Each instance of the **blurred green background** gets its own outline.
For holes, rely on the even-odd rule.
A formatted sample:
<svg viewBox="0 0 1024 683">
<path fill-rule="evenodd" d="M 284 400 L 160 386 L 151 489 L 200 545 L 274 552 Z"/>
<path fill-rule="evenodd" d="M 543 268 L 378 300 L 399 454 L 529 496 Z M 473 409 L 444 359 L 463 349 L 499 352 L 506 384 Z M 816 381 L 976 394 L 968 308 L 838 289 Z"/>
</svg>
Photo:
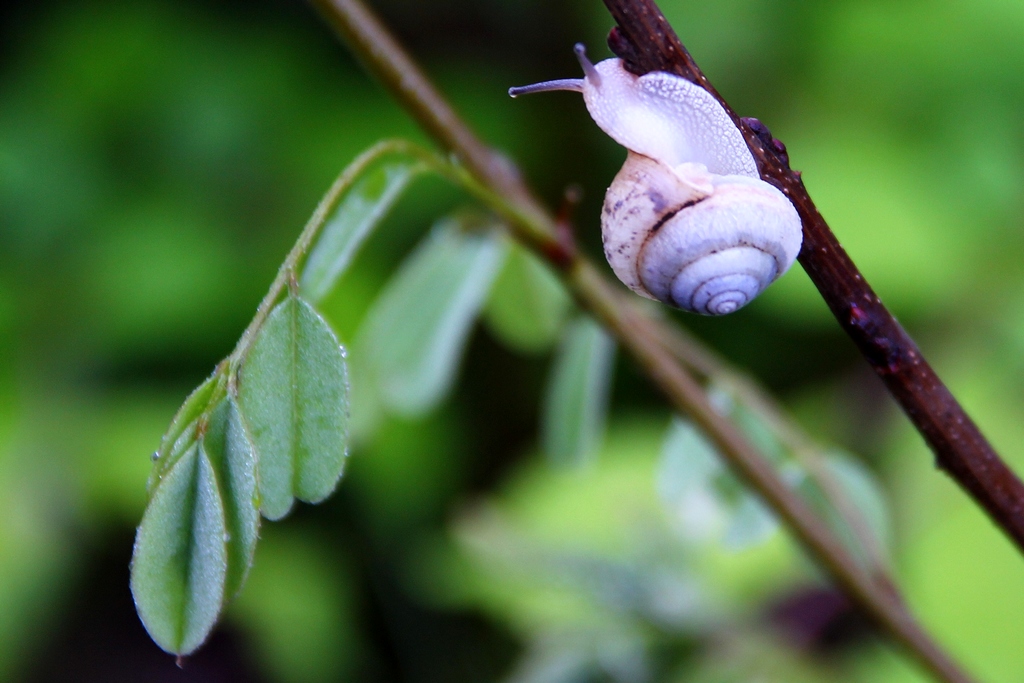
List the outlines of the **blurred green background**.
<svg viewBox="0 0 1024 683">
<path fill-rule="evenodd" d="M 554 469 L 537 454 L 538 407 L 550 356 L 507 349 L 482 325 L 472 336 L 455 394 L 442 410 L 420 421 L 390 420 L 354 451 L 338 494 L 320 507 L 301 506 L 283 524 L 265 524 L 251 579 L 208 644 L 180 670 L 149 640 L 134 613 L 127 581 L 132 538 L 144 506 L 149 457 L 179 402 L 232 348 L 295 236 L 335 174 L 364 148 L 383 136 L 424 139 L 300 1 L 64 0 L 5 4 L 0 33 L 0 679 L 14 681 L 749 681 L 920 681 L 915 669 L 873 638 L 780 533 L 742 550 L 685 538 L 658 497 L 660 441 L 669 413 L 631 363 L 618 363 L 606 444 L 598 462 L 578 472 Z M 839 2 L 665 0 L 661 5 L 701 65 L 740 114 L 758 116 L 780 137 L 842 242 L 1006 459 L 1024 471 L 1024 125 L 1024 4 L 1018 0 L 846 0 Z M 1024 560 L 932 465 L 929 453 L 834 324 L 805 275 L 797 267 L 757 302 L 727 319 L 677 319 L 775 391 L 817 438 L 860 455 L 878 475 L 891 502 L 895 567 L 913 608 L 955 655 L 986 682 L 1024 679 Z M 586 190 L 577 223 L 582 239 L 596 256 L 600 196 L 625 154 L 595 128 L 571 94 L 508 100 L 507 86 L 577 74 L 570 45 L 581 39 L 601 58 L 610 21 L 598 0 L 382 0 L 375 4 L 482 135 L 511 155 L 552 205 L 572 181 Z M 343 339 L 350 340 L 376 291 L 434 219 L 466 199 L 437 181 L 420 181 L 392 214 L 323 309 Z"/>
</svg>

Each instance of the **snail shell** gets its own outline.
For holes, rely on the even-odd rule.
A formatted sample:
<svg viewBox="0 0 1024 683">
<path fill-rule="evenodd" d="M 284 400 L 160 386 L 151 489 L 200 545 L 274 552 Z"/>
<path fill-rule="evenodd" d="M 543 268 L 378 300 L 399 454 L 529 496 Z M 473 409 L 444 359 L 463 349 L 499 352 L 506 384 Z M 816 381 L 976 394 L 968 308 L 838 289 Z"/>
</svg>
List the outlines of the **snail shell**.
<svg viewBox="0 0 1024 683">
<path fill-rule="evenodd" d="M 774 187 L 758 179 L 737 175 L 713 175 L 697 164 L 684 164 L 674 170 L 648 157 L 631 152 L 607 192 L 602 215 L 602 233 L 606 258 L 619 279 L 639 294 L 691 311 L 714 316 L 733 312 L 748 303 L 792 264 L 801 246 L 799 219 L 789 200 Z"/>
<path fill-rule="evenodd" d="M 514 95 L 551 90 L 582 91 L 586 105 L 596 124 L 629 151 L 626 162 L 607 191 L 602 214 L 602 233 L 606 258 L 619 279 L 637 293 L 689 311 L 709 315 L 729 314 L 747 304 L 792 265 L 802 244 L 801 220 L 792 204 L 781 191 L 760 179 L 753 157 L 741 133 L 719 102 L 701 87 L 673 74 L 654 72 L 638 77 L 626 71 L 619 59 L 611 59 L 592 65 L 579 44 L 576 50 L 586 77 L 553 81 L 509 90 Z"/>
</svg>

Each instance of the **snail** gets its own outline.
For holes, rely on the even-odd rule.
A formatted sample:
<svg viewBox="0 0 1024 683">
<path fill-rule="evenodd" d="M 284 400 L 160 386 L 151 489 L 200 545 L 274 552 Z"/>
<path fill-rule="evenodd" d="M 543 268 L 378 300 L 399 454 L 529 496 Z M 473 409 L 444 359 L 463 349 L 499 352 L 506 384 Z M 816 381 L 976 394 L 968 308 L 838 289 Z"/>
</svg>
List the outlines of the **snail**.
<svg viewBox="0 0 1024 683">
<path fill-rule="evenodd" d="M 627 159 L 607 191 L 602 212 L 602 236 L 606 258 L 619 279 L 638 294 L 689 311 L 707 315 L 722 315 L 736 311 L 754 298 L 793 264 L 802 244 L 801 221 L 791 201 L 779 190 L 761 179 L 754 159 L 741 133 L 720 103 L 703 88 L 681 77 L 661 71 L 638 76 L 626 71 L 620 59 L 612 58 L 593 64 L 587 59 L 583 45 L 574 48 L 585 78 L 556 80 L 509 89 L 510 96 L 558 90 L 582 92 L 588 112 L 600 128 L 629 151 Z"/>
</svg>

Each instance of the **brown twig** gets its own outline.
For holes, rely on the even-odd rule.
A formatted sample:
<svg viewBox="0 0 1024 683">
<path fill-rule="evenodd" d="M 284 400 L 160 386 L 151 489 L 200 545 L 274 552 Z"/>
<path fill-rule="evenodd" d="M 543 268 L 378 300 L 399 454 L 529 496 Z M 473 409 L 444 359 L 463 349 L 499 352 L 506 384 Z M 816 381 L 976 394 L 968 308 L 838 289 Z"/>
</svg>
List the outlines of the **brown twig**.
<svg viewBox="0 0 1024 683">
<path fill-rule="evenodd" d="M 776 139 L 755 119 L 740 119 L 708 81 L 652 0 L 603 0 L 619 26 L 609 35 L 609 45 L 635 74 L 661 70 L 677 74 L 705 88 L 718 99 L 740 127 L 757 162 L 763 179 L 779 187 L 794 203 L 803 221 L 804 239 L 799 260 L 838 321 L 936 454 L 937 464 L 957 481 L 1020 548 L 1024 551 L 1024 484 L 1005 464 L 922 355 L 917 346 L 876 295 L 837 240 L 806 191 L 799 172 L 791 170 L 784 145 Z"/>
<path fill-rule="evenodd" d="M 669 334 L 660 322 L 644 314 L 583 255 L 573 250 L 559 235 L 556 219 L 537 202 L 512 165 L 490 150 L 456 114 L 375 16 L 358 0 L 312 0 L 368 67 L 433 137 L 447 150 L 459 157 L 498 211 L 510 221 L 509 230 L 557 269 L 580 305 L 596 317 L 623 346 L 679 412 L 686 414 L 708 435 L 730 466 L 759 494 L 828 574 L 907 651 L 938 679 L 950 683 L 970 683 L 970 679 L 913 619 L 897 596 L 862 568 L 835 536 L 798 495 L 789 489 L 770 463 L 733 424 L 714 410 L 699 383 L 677 360 L 664 343 Z"/>
</svg>

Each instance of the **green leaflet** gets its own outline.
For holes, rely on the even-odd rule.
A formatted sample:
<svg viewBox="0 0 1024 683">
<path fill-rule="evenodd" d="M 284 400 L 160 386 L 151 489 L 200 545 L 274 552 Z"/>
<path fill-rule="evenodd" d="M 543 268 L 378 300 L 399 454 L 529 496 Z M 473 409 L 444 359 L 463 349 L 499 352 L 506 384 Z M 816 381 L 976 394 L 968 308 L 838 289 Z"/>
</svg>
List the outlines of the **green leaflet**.
<svg viewBox="0 0 1024 683">
<path fill-rule="evenodd" d="M 343 349 L 326 321 L 303 299 L 290 295 L 275 307 L 260 330 L 240 370 L 239 405 L 255 446 L 259 464 L 259 489 L 262 515 L 270 519 L 279 519 L 288 513 L 295 497 L 308 502 L 320 502 L 333 491 L 342 473 L 347 452 L 348 402 L 347 373 Z"/>
<path fill-rule="evenodd" d="M 549 379 L 541 425 L 543 448 L 553 462 L 565 465 L 580 465 L 592 456 L 599 446 L 603 434 L 614 354 L 614 343 L 597 324 L 588 318 L 579 318 L 571 323 L 556 355 Z"/>
<path fill-rule="evenodd" d="M 396 412 L 405 415 L 419 415 L 433 408 L 445 395 L 453 382 L 458 362 L 473 324 L 482 306 L 504 254 L 506 244 L 491 230 L 466 231 L 460 218 L 450 218 L 440 223 L 403 264 L 373 305 L 356 341 L 357 353 L 368 363 L 368 370 L 384 404 Z"/>
<path fill-rule="evenodd" d="M 512 244 L 507 259 L 493 286 L 484 311 L 485 321 L 492 332 L 509 346 L 525 352 L 536 352 L 545 350 L 557 339 L 569 310 L 570 300 L 563 286 L 555 275 L 531 253 L 517 244 Z"/>
<path fill-rule="evenodd" d="M 200 446 L 216 472 L 224 506 L 227 537 L 228 570 L 226 580 L 225 597 L 229 599 L 236 594 L 244 582 L 253 559 L 259 528 L 259 516 L 257 492 L 257 468 L 255 451 L 234 399 L 230 397 L 222 401 L 211 413 L 206 432 Z"/>
<path fill-rule="evenodd" d="M 253 449 L 232 397 L 222 397 L 212 408 L 209 403 L 224 391 L 216 373 L 187 399 L 163 441 L 172 447 L 155 469 L 151 484 L 151 499 L 139 529 L 133 554 L 132 587 L 139 614 L 154 640 L 165 650 L 185 655 L 200 645 L 214 624 L 224 598 L 233 596 L 240 588 L 251 565 L 257 537 L 259 518 L 256 497 L 256 463 Z"/>
<path fill-rule="evenodd" d="M 752 443 L 775 464 L 784 480 L 807 501 L 832 528 L 838 537 L 852 553 L 867 564 L 884 562 L 889 538 L 889 514 L 885 497 L 878 483 L 861 461 L 851 454 L 834 451 L 824 453 L 810 452 L 797 458 L 780 440 L 766 420 L 750 407 L 719 391 L 715 396 L 721 413 L 733 419 Z M 740 483 L 730 476 L 719 481 L 740 489 Z M 745 517 L 754 527 L 759 524 L 752 513 Z M 743 515 L 737 514 L 736 524 L 743 523 Z M 762 505 L 765 515 L 771 513 Z M 750 536 L 744 530 L 739 535 Z"/>
<path fill-rule="evenodd" d="M 361 245 L 398 199 L 404 190 L 422 167 L 422 162 L 400 152 L 394 152 L 385 157 L 386 161 L 365 171 L 347 192 L 323 229 L 303 267 L 300 282 L 300 291 L 307 300 L 316 303 L 329 293 L 344 272 Z"/>
<path fill-rule="evenodd" d="M 797 489 L 860 561 L 869 566 L 874 562 L 886 561 L 891 538 L 890 519 L 887 502 L 880 484 L 864 464 L 851 454 L 832 450 L 821 457 L 817 477 L 804 477 Z"/>
<path fill-rule="evenodd" d="M 156 643 L 166 651 L 178 654 L 189 654 L 205 640 L 216 621 L 223 601 L 227 568 L 226 532 L 224 510 L 213 467 L 203 450 L 197 444 L 187 451 L 158 483 L 137 532 L 131 571 L 131 587 L 137 610 L 147 630 Z"/>
<path fill-rule="evenodd" d="M 870 470 L 857 458 L 852 454 L 832 451 L 825 456 L 824 461 L 826 467 L 848 496 L 852 507 L 859 511 L 868 531 L 873 535 L 880 551 L 886 552 L 892 539 L 891 521 L 885 494 L 880 483 Z"/>
<path fill-rule="evenodd" d="M 296 498 L 317 503 L 331 494 L 342 473 L 347 452 L 348 410 L 348 380 L 344 352 L 332 330 L 310 304 L 295 293 L 295 275 L 301 276 L 301 290 L 317 300 L 332 289 L 362 243 L 415 175 L 432 164 L 407 143 L 389 142 L 376 145 L 354 161 L 332 185 L 286 259 L 258 315 L 233 352 L 204 383 L 194 390 L 177 412 L 154 457 L 156 461 L 149 481 L 150 501 L 137 534 L 132 571 L 132 588 L 139 614 L 154 640 L 166 650 L 184 655 L 198 647 L 212 628 L 225 598 L 233 597 L 244 583 L 253 560 L 261 513 L 272 520 L 285 516 Z M 290 288 L 289 294 L 263 318 L 263 312 Z M 304 269 L 296 271 L 306 254 Z"/>
<path fill-rule="evenodd" d="M 854 555 L 867 564 L 885 560 L 890 533 L 886 500 L 877 481 L 855 457 L 845 453 L 807 454 L 804 459 L 797 459 L 784 448 L 761 417 L 744 406 L 717 395 L 716 402 L 723 413 L 735 420 L 750 441 L 774 462 L 784 480 L 809 503 Z M 666 436 L 658 478 L 659 494 L 668 507 L 677 517 L 676 524 L 686 535 L 696 539 L 718 536 L 726 547 L 736 550 L 756 545 L 765 540 L 778 528 L 778 523 L 770 509 L 739 482 L 723 464 L 716 450 L 691 423 L 676 418 Z"/>
<path fill-rule="evenodd" d="M 761 500 L 758 496 L 746 492 L 735 504 L 730 522 L 722 539 L 723 546 L 728 549 L 735 550 L 741 550 L 758 545 L 768 539 L 779 529 L 779 525 L 773 513 Z"/>
<path fill-rule="evenodd" d="M 779 523 L 774 514 L 759 497 L 737 479 L 725 466 L 723 461 L 719 460 L 721 473 L 716 480 L 719 495 L 729 507 L 731 518 L 722 540 L 724 547 L 734 550 L 740 550 L 757 545 L 767 540 L 779 530 Z M 801 476 L 802 471 L 799 465 L 786 450 L 775 434 L 762 418 L 742 404 L 733 404 L 731 411 L 731 418 L 753 445 L 772 462 L 778 466 L 784 479 Z"/>
<path fill-rule="evenodd" d="M 722 470 L 716 450 L 689 421 L 674 417 L 664 438 L 656 479 L 659 496 L 669 513 L 674 526 L 684 537 L 694 540 L 703 540 L 721 534 L 725 521 L 725 513 L 723 504 L 712 483 Z"/>
<path fill-rule="evenodd" d="M 738 550 L 757 545 L 768 539 L 779 528 L 775 518 L 760 500 L 746 490 L 724 466 L 715 448 L 689 421 L 674 418 L 665 437 L 657 478 L 659 495 L 673 517 L 674 526 L 688 539 L 699 541 L 718 539 L 729 549 Z"/>
<path fill-rule="evenodd" d="M 178 458 L 197 441 L 196 428 L 199 418 L 217 400 L 225 394 L 225 377 L 219 368 L 188 396 L 175 415 L 167 431 L 162 438 L 159 450 L 155 453 L 156 463 L 146 487 L 152 493 L 159 479 L 174 465 Z"/>
</svg>

